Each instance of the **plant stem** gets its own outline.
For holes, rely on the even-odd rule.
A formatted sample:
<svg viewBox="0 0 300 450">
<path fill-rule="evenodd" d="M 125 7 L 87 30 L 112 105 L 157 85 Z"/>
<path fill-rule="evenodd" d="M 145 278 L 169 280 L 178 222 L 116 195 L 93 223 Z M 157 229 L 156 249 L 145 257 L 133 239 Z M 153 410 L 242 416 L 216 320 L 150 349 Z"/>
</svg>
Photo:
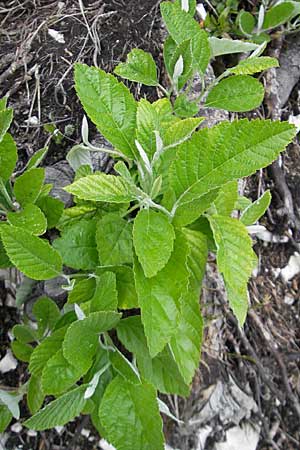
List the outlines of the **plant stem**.
<svg viewBox="0 0 300 450">
<path fill-rule="evenodd" d="M 5 185 L 2 179 L 0 179 L 0 190 L 2 193 L 7 203 L 12 210 L 14 210 L 14 206 L 11 198 L 8 193 Z"/>
<path fill-rule="evenodd" d="M 134 205 L 122 215 L 122 218 L 130 214 L 135 210 L 140 207 L 140 204 L 138 203 Z"/>
<path fill-rule="evenodd" d="M 158 84 L 157 87 L 165 94 L 167 98 L 170 98 L 171 94 L 172 93 L 166 90 L 168 89 L 166 89 L 160 84 Z"/>
</svg>

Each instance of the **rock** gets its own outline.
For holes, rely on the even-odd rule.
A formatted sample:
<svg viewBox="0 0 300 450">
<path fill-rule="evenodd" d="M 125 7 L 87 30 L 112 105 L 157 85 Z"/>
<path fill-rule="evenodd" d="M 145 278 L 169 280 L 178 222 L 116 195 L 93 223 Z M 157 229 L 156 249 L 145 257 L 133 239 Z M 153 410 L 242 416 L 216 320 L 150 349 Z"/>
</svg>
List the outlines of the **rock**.
<svg viewBox="0 0 300 450">
<path fill-rule="evenodd" d="M 64 202 L 65 206 L 67 207 L 71 206 L 72 202 L 72 196 L 67 192 L 63 190 L 63 187 L 67 186 L 73 181 L 74 177 L 74 173 L 72 169 L 69 164 L 65 161 L 61 161 L 51 166 L 45 167 L 45 183 L 50 183 L 54 185 L 51 191 L 50 195 Z"/>
</svg>

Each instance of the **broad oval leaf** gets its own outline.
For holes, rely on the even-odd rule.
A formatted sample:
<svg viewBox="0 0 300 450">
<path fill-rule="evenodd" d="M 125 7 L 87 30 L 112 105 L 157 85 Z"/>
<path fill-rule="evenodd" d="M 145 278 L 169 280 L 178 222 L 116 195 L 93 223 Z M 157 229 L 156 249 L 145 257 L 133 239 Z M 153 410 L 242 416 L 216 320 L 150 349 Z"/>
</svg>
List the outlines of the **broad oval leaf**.
<svg viewBox="0 0 300 450">
<path fill-rule="evenodd" d="M 45 174 L 45 170 L 42 168 L 33 168 L 20 175 L 16 180 L 14 186 L 14 194 L 16 198 L 17 202 L 24 206 L 31 203 L 35 203 L 41 191 L 43 185 Z"/>
<path fill-rule="evenodd" d="M 269 190 L 267 190 L 260 198 L 253 203 L 251 204 L 244 210 L 240 220 L 245 226 L 251 225 L 258 221 L 263 214 L 265 213 L 269 206 L 271 201 L 272 197 Z"/>
<path fill-rule="evenodd" d="M 292 17 L 294 10 L 293 2 L 290 2 L 286 1 L 269 9 L 264 16 L 263 27 L 264 30 L 268 30 L 274 28 L 275 28 L 280 25 L 285 23 Z"/>
<path fill-rule="evenodd" d="M 247 75 L 236 75 L 223 80 L 210 90 L 206 100 L 205 106 L 217 109 L 223 109 L 235 112 L 242 112 L 249 111 L 258 107 L 261 103 L 264 97 L 264 89 L 262 84 L 256 79 Z"/>
<path fill-rule="evenodd" d="M 107 331 L 116 325 L 120 318 L 120 314 L 112 312 L 96 312 L 91 314 L 86 318 L 72 323 L 67 330 L 63 345 L 63 356 L 72 364 L 76 363 L 76 367 L 77 367 L 83 370 L 88 370 L 92 363 L 92 359 L 97 350 L 99 335 L 102 332 Z"/>
<path fill-rule="evenodd" d="M 116 274 L 112 272 L 106 272 L 97 277 L 96 286 L 93 297 L 91 299 L 90 308 L 90 312 L 107 311 L 115 311 L 118 306 L 118 294 L 116 286 Z"/>
<path fill-rule="evenodd" d="M 13 110 L 10 108 L 0 111 L 0 143 L 8 130 L 12 121 L 13 117 Z"/>
<path fill-rule="evenodd" d="M 21 228 L 5 225 L 0 228 L 1 238 L 8 256 L 14 265 L 27 276 L 35 280 L 46 280 L 60 275 L 62 268 L 62 262 L 59 253 L 50 246 L 48 242 L 30 234 L 29 232 Z"/>
<path fill-rule="evenodd" d="M 0 143 L 0 176 L 5 182 L 9 179 L 15 167 L 18 158 L 16 145 L 12 137 L 8 132 L 3 137 Z"/>
<path fill-rule="evenodd" d="M 67 328 L 66 326 L 59 329 L 54 332 L 49 336 L 44 339 L 34 350 L 32 354 L 30 359 L 29 370 L 32 375 L 39 377 L 41 374 L 44 367 L 49 359 L 61 348 L 64 337 Z"/>
<path fill-rule="evenodd" d="M 136 103 L 132 95 L 128 89 L 123 83 L 119 83 L 115 77 L 97 68 L 88 66 L 83 64 L 76 64 L 75 69 L 75 85 L 77 93 L 84 108 L 87 114 L 107 140 L 111 142 L 114 147 L 128 157 L 133 158 L 135 154 L 135 146 L 134 142 L 136 122 Z"/>
<path fill-rule="evenodd" d="M 45 216 L 39 207 L 33 204 L 28 203 L 30 204 L 26 204 L 23 210 L 19 212 L 9 212 L 7 215 L 8 222 L 13 226 L 22 228 L 26 229 L 34 235 L 38 236 L 44 234 L 47 228 L 47 221 Z"/>
<path fill-rule="evenodd" d="M 189 274 L 186 263 L 187 262 L 188 248 L 186 241 L 182 233 L 178 231 L 176 237 L 174 244 L 174 249 L 168 262 L 164 268 L 155 276 L 151 278 L 146 277 L 141 266 L 136 258 L 134 262 L 134 270 L 136 289 L 138 296 L 139 305 L 141 309 L 141 316 L 151 357 L 155 356 L 162 351 L 165 346 L 176 332 L 180 308 L 180 300 L 187 287 Z"/>
<path fill-rule="evenodd" d="M 255 26 L 256 20 L 255 22 L 255 18 L 250 12 L 243 10 L 241 10 L 237 17 L 237 18 L 236 22 L 243 34 L 247 35 L 251 35 Z"/>
<path fill-rule="evenodd" d="M 134 49 L 128 53 L 127 58 L 125 63 L 121 63 L 114 69 L 114 73 L 122 77 L 123 78 L 149 86 L 158 86 L 157 72 L 156 65 L 153 58 L 151 54 L 140 49 Z"/>
<path fill-rule="evenodd" d="M 244 324 L 248 308 L 248 301 L 247 284 L 253 270 L 256 266 L 257 262 L 257 258 L 252 248 L 252 241 L 248 234 L 246 227 L 237 219 L 216 215 L 208 217 L 213 233 L 217 248 L 217 265 L 224 278 L 229 301 L 231 307 L 241 326 Z"/>
<path fill-rule="evenodd" d="M 105 437 L 119 450 L 164 450 L 162 428 L 162 422 L 160 417 L 155 388 L 148 384 L 135 385 L 125 381 L 121 376 L 116 376 L 106 389 L 100 405 L 99 412 L 100 419 L 105 429 Z"/>
<path fill-rule="evenodd" d="M 81 385 L 58 398 L 47 405 L 33 416 L 24 422 L 24 424 L 27 428 L 37 430 L 44 430 L 52 428 L 56 426 L 62 426 L 79 415 L 85 406 L 86 401 L 84 398 L 84 393 L 87 387 L 86 385 Z"/>
<path fill-rule="evenodd" d="M 191 139 L 180 146 L 177 151 L 177 158 L 170 167 L 169 180 L 176 201 L 173 210 L 175 224 L 185 225 L 193 222 L 208 208 L 215 199 L 218 193 L 213 190 L 229 182 L 251 174 L 257 170 L 270 164 L 292 140 L 296 133 L 295 128 L 286 122 L 261 121 L 257 120 L 249 121 L 244 119 L 230 123 L 225 122 L 209 129 L 203 129 L 193 135 Z"/>
<path fill-rule="evenodd" d="M 214 57 L 227 54 L 248 52 L 256 50 L 260 46 L 254 43 L 239 40 L 235 40 L 224 38 L 209 37 L 209 42 L 211 50 L 212 57 Z"/>
<path fill-rule="evenodd" d="M 72 184 L 64 188 L 68 192 L 84 200 L 89 200 L 99 202 L 124 203 L 130 202 L 130 201 L 135 199 L 135 195 L 130 191 L 130 187 L 124 179 L 118 176 L 103 174 L 105 173 L 99 173 L 91 175 L 79 179 Z"/>
<path fill-rule="evenodd" d="M 48 147 L 43 147 L 45 148 L 42 148 L 33 154 L 32 156 L 27 163 L 26 168 L 26 170 L 30 170 L 31 168 L 35 168 L 39 166 L 39 165 L 43 160 L 47 153 L 48 149 Z"/>
<path fill-rule="evenodd" d="M 13 417 L 12 413 L 11 412 L 7 406 L 3 404 L 0 404 L 0 433 L 3 433 L 6 429 L 10 423 Z"/>
<path fill-rule="evenodd" d="M 173 227 L 168 218 L 165 214 L 148 209 L 140 210 L 134 221 L 133 234 L 133 241 L 136 253 L 140 263 L 146 276 L 150 278 L 156 275 L 167 263 L 173 250 L 173 246 L 175 237 L 175 233 Z"/>
<path fill-rule="evenodd" d="M 132 224 L 115 213 L 107 213 L 97 224 L 96 238 L 100 264 L 104 266 L 107 265 L 116 265 L 129 264 L 133 262 L 132 249 Z"/>
<path fill-rule="evenodd" d="M 42 391 L 47 395 L 53 395 L 57 396 L 68 390 L 71 387 L 84 375 L 84 371 L 81 370 L 80 367 L 71 364 L 64 358 L 62 349 L 61 349 L 51 357 L 43 369 L 41 381 L 42 385 Z"/>
<path fill-rule="evenodd" d="M 41 407 L 43 403 L 45 395 L 44 394 L 42 390 L 41 381 L 41 380 L 40 376 L 35 377 L 34 375 L 31 375 L 28 386 L 27 397 L 27 404 L 31 414 L 35 414 Z"/>
<path fill-rule="evenodd" d="M 73 169 L 75 171 L 77 171 L 80 167 L 84 165 L 85 166 L 93 167 L 92 162 L 91 155 L 89 149 L 85 147 L 82 145 L 75 145 L 68 153 L 66 157 L 67 160 L 70 165 Z"/>
<path fill-rule="evenodd" d="M 32 311 L 37 321 L 38 326 L 38 330 L 37 332 L 39 337 L 42 337 L 46 331 L 48 332 L 52 330 L 57 322 L 60 318 L 60 311 L 58 307 L 55 302 L 51 299 L 45 296 L 43 296 L 36 301 L 33 306 Z"/>
<path fill-rule="evenodd" d="M 81 221 L 67 227 L 62 233 L 60 238 L 56 239 L 53 243 L 53 247 L 58 251 L 62 258 L 64 264 L 74 269 L 83 270 L 95 269 L 98 264 L 98 255 L 96 243 L 96 227 L 97 221 L 94 219 L 86 220 L 82 219 Z"/>
<path fill-rule="evenodd" d="M 228 72 L 238 75 L 245 75 L 249 74 L 249 75 L 266 70 L 273 67 L 278 67 L 280 62 L 275 58 L 267 57 L 262 57 L 251 57 L 244 60 L 240 61 L 238 65 L 229 69 L 228 68 Z"/>
<path fill-rule="evenodd" d="M 179 44 L 186 40 L 191 40 L 191 48 L 193 59 L 193 67 L 202 73 L 204 73 L 209 62 L 210 56 L 210 48 L 207 33 L 201 29 L 199 24 L 192 18 L 190 14 L 180 8 L 179 5 L 169 2 L 163 2 L 160 6 L 162 17 L 171 36 L 176 43 Z"/>
<path fill-rule="evenodd" d="M 238 181 L 233 181 L 226 184 L 220 189 L 217 197 L 214 202 L 214 207 L 217 214 L 225 216 L 230 216 L 235 206 L 238 196 Z"/>
<path fill-rule="evenodd" d="M 185 396 L 189 395 L 189 389 L 180 373 L 170 349 L 166 348 L 152 359 L 150 355 L 143 327 L 140 316 L 132 316 L 120 321 L 117 327 L 117 332 L 118 338 L 122 343 L 126 349 L 133 353 L 137 361 L 137 365 L 142 378 L 153 384 L 157 390 L 165 394 L 169 393 Z M 197 363 L 199 363 L 199 357 Z"/>
<path fill-rule="evenodd" d="M 44 196 L 46 197 L 38 198 L 37 202 L 37 206 L 40 208 L 47 219 L 47 225 L 48 229 L 50 229 L 54 228 L 57 224 L 63 213 L 64 208 L 64 204 L 61 200 L 48 196 Z"/>
<path fill-rule="evenodd" d="M 188 257 L 187 264 L 189 271 L 189 283 L 187 292 L 182 296 L 181 303 L 181 310 L 179 318 L 178 329 L 177 333 L 172 338 L 170 344 L 173 356 L 178 366 L 180 372 L 187 384 L 190 384 L 199 365 L 200 356 L 203 331 L 204 327 L 199 304 L 201 289 L 201 284 L 205 271 L 208 252 L 206 236 L 201 233 L 193 230 L 185 229 L 184 234 L 187 240 L 190 251 Z"/>
</svg>

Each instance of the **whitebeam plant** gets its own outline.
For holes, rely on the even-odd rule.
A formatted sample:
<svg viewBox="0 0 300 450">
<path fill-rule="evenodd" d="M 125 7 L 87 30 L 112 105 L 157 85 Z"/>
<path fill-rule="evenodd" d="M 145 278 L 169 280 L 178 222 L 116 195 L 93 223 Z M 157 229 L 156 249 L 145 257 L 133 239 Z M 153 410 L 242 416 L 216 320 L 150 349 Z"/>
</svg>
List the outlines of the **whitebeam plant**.
<svg viewBox="0 0 300 450">
<path fill-rule="evenodd" d="M 194 19 L 195 1 L 182 2 L 178 1 L 161 3 L 161 12 L 169 34 L 164 45 L 164 60 L 171 86 L 165 87 L 159 83 L 156 65 L 151 55 L 140 49 L 131 50 L 126 61 L 115 68 L 115 75 L 148 86 L 155 86 L 166 96 L 152 103 L 143 98 L 137 102 L 126 86 L 114 76 L 94 67 L 78 63 L 75 68 L 75 87 L 86 114 L 113 147 L 104 149 L 116 159 L 113 175 L 92 171 L 89 152 L 98 150 L 89 143 L 87 121 L 83 123 L 83 144 L 71 150 L 68 160 L 76 171 L 75 181 L 65 189 L 74 196 L 75 205 L 62 211 L 48 195 L 50 187 L 43 185 L 43 170 L 35 167 L 40 161 L 41 153 L 12 184 L 9 180 L 16 161 L 16 149 L 8 130 L 13 114 L 1 101 L 0 186 L 1 190 L 0 263 L 2 267 L 13 265 L 31 280 L 44 280 L 63 275 L 69 299 L 61 312 L 51 299 L 43 297 L 35 303 L 33 311 L 39 327 L 33 330 L 27 323 L 15 326 L 12 347 L 16 356 L 29 363 L 30 380 L 26 385 L 28 408 L 33 415 L 23 423 L 31 429 L 42 430 L 66 423 L 81 414 L 89 414 L 98 432 L 119 450 L 162 450 L 164 446 L 160 411 L 165 413 L 168 409 L 158 398 L 158 393 L 188 396 L 194 374 L 199 364 L 203 325 L 199 304 L 202 279 L 209 250 L 216 253 L 218 267 L 224 279 L 230 306 L 242 327 L 248 308 L 247 282 L 257 261 L 246 226 L 255 223 L 271 203 L 269 191 L 255 203 L 238 195 L 237 179 L 250 175 L 271 163 L 295 137 L 295 127 L 289 123 L 245 119 L 222 123 L 212 128 L 198 128 L 205 119 L 196 116 L 200 108 L 215 108 L 238 112 L 252 110 L 261 104 L 264 94 L 263 86 L 252 74 L 278 65 L 276 59 L 260 56 L 261 47 L 250 43 L 210 38 Z M 233 51 L 255 51 L 236 66 L 229 68 L 211 85 L 203 88 L 198 100 L 190 102 L 188 93 L 196 72 L 203 80 L 210 58 Z M 0 395 L 1 429 L 5 428 L 13 416 L 17 417 L 16 394 Z M 55 226 L 62 234 L 51 243 L 47 242 L 45 230 Z M 234 210 L 239 210 L 239 219 L 231 217 Z M 55 400 L 47 401 L 47 396 L 54 396 Z"/>
</svg>

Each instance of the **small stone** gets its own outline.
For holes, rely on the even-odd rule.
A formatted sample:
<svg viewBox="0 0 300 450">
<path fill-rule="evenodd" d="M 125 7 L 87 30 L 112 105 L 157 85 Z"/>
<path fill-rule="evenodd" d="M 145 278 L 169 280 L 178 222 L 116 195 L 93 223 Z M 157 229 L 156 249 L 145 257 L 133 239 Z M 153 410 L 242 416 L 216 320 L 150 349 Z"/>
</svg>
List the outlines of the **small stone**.
<svg viewBox="0 0 300 450">
<path fill-rule="evenodd" d="M 284 298 L 284 303 L 290 306 L 294 304 L 295 300 L 292 296 L 288 295 L 287 294 Z"/>
<path fill-rule="evenodd" d="M 17 422 L 13 424 L 10 428 L 12 432 L 16 433 L 20 433 L 23 427 L 22 427 L 21 423 Z"/>
<path fill-rule="evenodd" d="M 35 437 L 37 436 L 37 432 L 34 430 L 30 430 L 30 428 L 27 432 L 27 435 L 30 437 Z"/>
<path fill-rule="evenodd" d="M 87 438 L 88 438 L 90 434 L 90 430 L 83 428 L 82 427 L 81 434 L 81 435 Z"/>
</svg>

